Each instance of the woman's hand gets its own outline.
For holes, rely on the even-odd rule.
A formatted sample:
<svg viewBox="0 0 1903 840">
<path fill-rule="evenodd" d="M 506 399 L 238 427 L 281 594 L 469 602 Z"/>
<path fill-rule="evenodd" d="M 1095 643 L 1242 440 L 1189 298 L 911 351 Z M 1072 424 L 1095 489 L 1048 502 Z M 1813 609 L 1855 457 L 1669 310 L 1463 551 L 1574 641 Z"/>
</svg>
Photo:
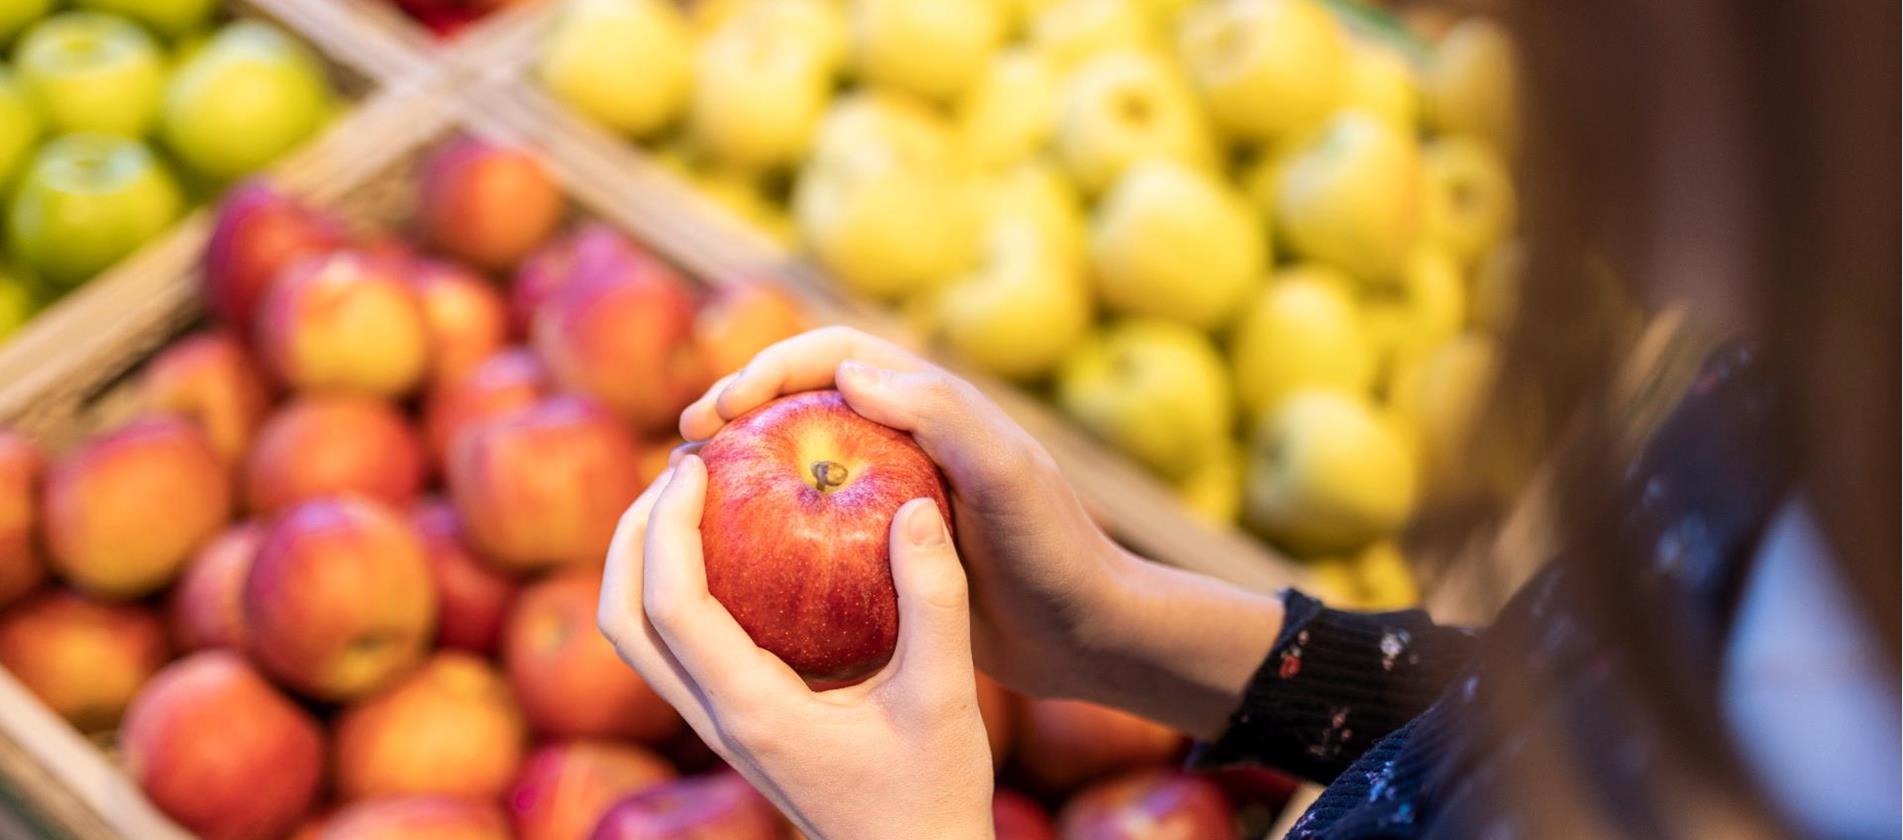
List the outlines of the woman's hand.
<svg viewBox="0 0 1903 840">
<path fill-rule="evenodd" d="M 976 700 L 965 575 L 935 504 L 915 499 L 902 507 L 893 520 L 890 554 L 900 613 L 899 638 L 892 660 L 868 681 L 816 694 L 780 659 L 758 647 L 707 589 L 699 529 L 707 477 L 700 458 L 687 454 L 624 514 L 607 559 L 597 623 L 625 661 L 682 714 L 699 736 L 779 807 L 810 839 L 991 837 L 992 762 Z"/>
<path fill-rule="evenodd" d="M 688 441 L 704 441 L 730 421 L 780 395 L 835 386 L 853 409 L 868 418 L 911 434 L 949 479 L 959 549 L 971 576 L 972 640 L 978 666 L 1021 693 L 1089 699 L 1141 713 L 1202 737 L 1219 733 L 1281 624 L 1281 602 L 1138 559 L 1122 550 L 1096 526 L 1044 448 L 971 385 L 896 345 L 851 329 L 831 327 L 796 336 L 762 351 L 744 369 L 724 378 L 682 413 L 680 431 Z"/>
</svg>

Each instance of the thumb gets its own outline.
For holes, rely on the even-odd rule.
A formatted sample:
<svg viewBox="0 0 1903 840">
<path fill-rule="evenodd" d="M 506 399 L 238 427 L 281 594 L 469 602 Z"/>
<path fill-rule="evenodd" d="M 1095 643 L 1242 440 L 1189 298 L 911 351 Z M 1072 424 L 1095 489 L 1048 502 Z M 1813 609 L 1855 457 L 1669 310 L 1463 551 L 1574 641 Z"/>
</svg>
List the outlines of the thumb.
<svg viewBox="0 0 1903 840">
<path fill-rule="evenodd" d="M 900 622 L 896 651 L 897 678 L 907 692 L 922 692 L 917 696 L 932 697 L 954 688 L 969 691 L 974 678 L 969 623 L 969 602 L 967 580 L 948 530 L 934 500 L 919 497 L 904 504 L 894 518 L 890 546 L 892 573 L 898 598 Z"/>
</svg>

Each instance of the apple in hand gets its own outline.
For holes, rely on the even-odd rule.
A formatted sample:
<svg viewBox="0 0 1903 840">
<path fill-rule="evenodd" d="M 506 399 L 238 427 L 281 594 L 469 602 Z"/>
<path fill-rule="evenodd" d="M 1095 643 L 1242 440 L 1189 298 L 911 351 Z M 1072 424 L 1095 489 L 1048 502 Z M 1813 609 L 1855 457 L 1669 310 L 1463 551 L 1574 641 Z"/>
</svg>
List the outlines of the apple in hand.
<svg viewBox="0 0 1903 840">
<path fill-rule="evenodd" d="M 483 799 L 498 797 L 512 782 L 521 762 L 527 731 L 507 682 L 487 662 L 465 652 L 441 652 L 392 686 L 345 709 L 334 724 L 337 792 L 345 801 L 428 794 Z"/>
<path fill-rule="evenodd" d="M 947 524 L 952 520 L 943 480 L 934 463 L 909 436 L 854 413 L 837 391 L 825 390 L 782 397 L 750 411 L 723 428 L 699 451 L 709 473 L 701 529 L 709 590 L 759 646 L 779 656 L 813 686 L 845 685 L 871 674 L 889 661 L 897 640 L 898 606 L 888 558 L 892 517 L 905 502 L 920 497 L 936 501 Z"/>
<path fill-rule="evenodd" d="M 1415 452 L 1406 437 L 1383 411 L 1357 395 L 1315 389 L 1292 394 L 1258 421 L 1250 437 L 1244 517 L 1246 525 L 1285 548 L 1300 555 L 1333 555 L 1353 552 L 1400 529 L 1413 509 L 1417 479 Z"/>
<path fill-rule="evenodd" d="M 616 801 L 672 780 L 674 773 L 665 760 L 642 748 L 610 741 L 575 740 L 542 747 L 528 758 L 512 789 L 502 798 L 520 840 L 584 840 Z"/>
<path fill-rule="evenodd" d="M 327 496 L 353 494 L 402 508 L 416 497 L 425 477 L 422 444 L 397 408 L 383 399 L 338 393 L 314 393 L 285 403 L 265 422 L 245 463 L 242 477 L 247 507 L 258 515 L 276 515 L 300 503 Z"/>
<path fill-rule="evenodd" d="M 204 26 L 217 6 L 216 0 L 79 0 L 74 4 L 79 8 L 119 15 L 133 20 L 152 29 L 163 37 L 176 39 Z"/>
<path fill-rule="evenodd" d="M 630 137 L 647 137 L 672 122 L 686 102 L 692 80 L 692 35 L 677 6 L 666 0 L 572 0 L 566 4 L 544 46 L 537 76 L 552 95 L 596 122 Z"/>
<path fill-rule="evenodd" d="M 245 628 L 242 594 L 246 578 L 265 535 L 265 527 L 253 522 L 245 522 L 232 527 L 205 544 L 189 562 L 169 597 L 169 619 L 173 639 L 180 649 L 187 652 L 210 648 L 243 649 Z"/>
<path fill-rule="evenodd" d="M 1165 478 L 1175 479 L 1189 474 L 1219 454 L 1232 429 L 1233 397 L 1226 367 L 1212 340 L 1200 331 L 1172 321 L 1130 320 L 1113 323 L 1092 334 L 1074 349 L 1057 374 L 1057 400 L 1062 410 L 1092 433 Z"/>
<path fill-rule="evenodd" d="M 257 304 L 272 281 L 286 267 L 302 258 L 338 249 L 348 240 L 342 224 L 285 196 L 263 181 L 252 181 L 233 187 L 220 206 L 203 258 L 202 291 L 209 309 L 226 323 L 249 333 Z"/>
<path fill-rule="evenodd" d="M 1128 167 L 1098 204 L 1090 227 L 1088 256 L 1093 278 L 1108 309 L 1127 315 L 1171 319 L 1208 331 L 1227 326 L 1251 291 L 1259 285 L 1268 262 L 1268 248 L 1264 228 L 1243 197 L 1207 172 L 1166 159 L 1139 162 Z"/>
<path fill-rule="evenodd" d="M 248 652 L 259 665 L 288 685 L 314 698 L 337 701 L 360 697 L 386 685 L 422 660 L 435 630 L 437 600 L 421 541 L 407 522 L 381 504 L 357 497 L 336 497 L 309 502 L 289 510 L 272 525 L 246 579 L 244 597 Z"/>
<path fill-rule="evenodd" d="M 119 733 L 126 770 L 152 803 L 186 829 L 207 840 L 272 840 L 288 833 L 311 808 L 323 777 L 324 747 L 322 731 L 311 715 L 280 693 L 237 654 L 227 651 L 202 651 L 160 670 L 132 702 Z"/>
<path fill-rule="evenodd" d="M 237 464 L 244 456 L 267 410 L 270 396 L 263 377 L 239 339 L 227 332 L 205 332 L 174 342 L 143 368 L 139 381 L 139 402 L 146 412 L 176 413 L 199 424 L 216 450 L 228 463 Z"/>
<path fill-rule="evenodd" d="M 46 479 L 43 498 L 43 526 L 53 566 L 67 582 L 96 596 L 133 599 L 153 592 L 171 582 L 195 549 L 225 526 L 233 507 L 230 472 L 198 427 L 172 416 L 137 419 L 80 445 L 57 464 Z"/>
<path fill-rule="evenodd" d="M 96 132 L 134 139 L 146 136 L 157 115 L 166 68 L 161 48 L 148 32 L 120 17 L 89 12 L 68 12 L 43 20 L 26 33 L 13 54 L 21 79 L 40 105 L 50 131 L 55 133 Z"/>
<path fill-rule="evenodd" d="M 1319 123 L 1340 103 L 1348 87 L 1351 53 L 1346 35 L 1328 11 L 1310 0 L 1224 0 L 1201 4 L 1184 14 L 1178 50 L 1212 120 L 1229 136 L 1246 141 L 1271 141 Z"/>
<path fill-rule="evenodd" d="M 1234 811 L 1220 788 L 1210 779 L 1175 770 L 1157 769 L 1137 772 L 1086 790 L 1067 803 L 1060 814 L 1060 831 L 1067 840 L 1160 840 L 1164 838 L 1195 838 L 1199 840 L 1238 840 Z"/>
<path fill-rule="evenodd" d="M 363 251 L 341 251 L 296 262 L 270 283 L 256 311 L 252 342 L 263 362 L 280 381 L 299 389 L 334 389 L 381 396 L 401 396 L 420 383 L 428 370 L 431 338 L 422 305 L 405 279 L 405 262 L 396 258 Z"/>
<path fill-rule="evenodd" d="M 0 193 L 4 193 L 12 184 L 17 173 L 24 168 L 40 138 L 44 127 L 37 105 L 31 98 L 31 94 L 17 76 L 4 66 L 0 66 Z"/>
<path fill-rule="evenodd" d="M 777 840 L 784 835 L 781 814 L 742 777 L 729 771 L 706 776 L 679 780 L 644 790 L 615 804 L 601 819 L 587 840 Z"/>
<path fill-rule="evenodd" d="M 183 212 L 184 200 L 177 182 L 150 150 L 137 141 L 104 134 L 74 132 L 41 146 L 15 189 L 6 214 L 7 240 L 14 256 L 46 280 L 67 287 L 77 283 L 110 266 L 164 230 Z"/>
<path fill-rule="evenodd" d="M 651 744 L 663 743 L 682 729 L 681 717 L 633 671 L 621 663 L 612 646 L 595 628 L 600 586 L 598 571 L 575 570 L 531 584 L 513 606 L 505 629 L 501 657 L 532 731 L 545 736 L 561 738 L 590 737 L 631 739 Z"/>
<path fill-rule="evenodd" d="M 970 0 L 958 3 L 945 3 L 934 0 L 863 0 L 852 4 L 850 19 L 850 50 L 857 77 L 866 83 L 931 100 L 948 100 L 962 91 L 981 71 L 1004 37 L 1004 12 L 1001 0 Z"/>
<path fill-rule="evenodd" d="M 99 603 L 68 591 L 51 591 L 10 609 L 0 620 L 0 665 L 50 708 L 85 733 L 112 728 L 141 686 L 164 664 L 169 655 L 164 625 L 154 613 L 142 606 Z"/>
<path fill-rule="evenodd" d="M 419 186 L 418 224 L 424 237 L 446 253 L 483 268 L 498 270 L 513 267 L 546 239 L 560 221 L 567 202 L 541 161 L 528 151 L 465 137 L 433 155 L 424 167 Z"/>
<path fill-rule="evenodd" d="M 486 566 L 467 545 L 460 519 L 450 504 L 437 498 L 420 502 L 410 513 L 411 524 L 422 538 L 441 606 L 437 641 L 438 646 L 487 654 L 495 650 L 519 588 L 516 581 Z"/>
<path fill-rule="evenodd" d="M 441 796 L 404 796 L 366 800 L 343 808 L 326 821 L 311 840 L 509 840 L 512 836 L 505 813 L 493 801 Z M 300 834 L 293 840 L 305 840 Z"/>
<path fill-rule="evenodd" d="M 1073 70 L 1063 83 L 1054 147 L 1057 156 L 1082 190 L 1093 195 L 1111 187 L 1131 164 L 1151 158 L 1168 158 L 1196 168 L 1213 168 L 1216 158 L 1215 144 L 1191 93 L 1172 67 L 1157 55 L 1135 52 L 1112 52 L 1093 58 Z"/>
<path fill-rule="evenodd" d="M 1273 407 L 1290 393 L 1307 388 L 1331 388 L 1357 394 L 1368 392 L 1375 380 L 1379 360 L 1363 314 L 1353 294 L 1354 282 L 1332 269 L 1317 265 L 1300 265 L 1282 270 L 1246 304 L 1233 333 L 1230 354 L 1237 397 L 1244 415 L 1251 418 Z"/>
<path fill-rule="evenodd" d="M 230 180 L 255 172 L 321 129 L 333 110 L 332 95 L 321 63 L 306 47 L 281 30 L 264 22 L 247 20 L 227 25 L 175 72 L 165 88 L 161 132 L 168 148 L 192 170 L 216 180 Z"/>
<path fill-rule="evenodd" d="M 0 427 L 0 608 L 14 602 L 38 586 L 46 578 L 46 562 L 40 547 L 38 530 L 41 484 L 46 462 L 38 446 L 20 434 Z"/>
</svg>

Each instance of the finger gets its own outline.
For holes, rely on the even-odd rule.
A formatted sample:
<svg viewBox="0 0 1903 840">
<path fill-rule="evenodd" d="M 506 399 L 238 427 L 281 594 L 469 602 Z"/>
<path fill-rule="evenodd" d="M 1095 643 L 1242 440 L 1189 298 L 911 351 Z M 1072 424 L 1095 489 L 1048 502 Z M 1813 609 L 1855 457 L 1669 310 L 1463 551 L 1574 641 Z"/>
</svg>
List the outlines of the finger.
<svg viewBox="0 0 1903 840">
<path fill-rule="evenodd" d="M 671 469 L 677 466 L 686 455 L 695 454 L 704 446 L 704 442 L 691 442 L 679 445 L 670 451 L 668 466 Z"/>
<path fill-rule="evenodd" d="M 806 692 L 804 682 L 778 658 L 757 647 L 728 611 L 708 592 L 699 526 L 706 487 L 705 466 L 697 456 L 687 455 L 674 470 L 672 478 L 657 500 L 647 523 L 642 601 L 645 615 L 677 662 L 685 669 L 692 683 L 709 695 L 718 717 L 723 703 L 744 702 L 745 698 L 787 691 Z"/>
<path fill-rule="evenodd" d="M 880 369 L 854 359 L 839 363 L 835 376 L 838 388 L 850 407 L 870 420 L 910 433 L 923 449 L 961 486 L 973 482 L 1002 483 L 1021 470 L 1024 461 L 1021 452 L 1033 448 L 1022 440 L 1023 432 L 971 385 L 938 368 L 910 371 Z"/>
<path fill-rule="evenodd" d="M 671 478 L 671 470 L 659 477 L 621 517 L 607 555 L 597 613 L 597 626 L 629 668 L 633 668 L 654 691 L 677 710 L 696 731 L 704 731 L 712 723 L 699 694 L 678 662 L 667 652 L 660 637 L 646 621 L 642 611 L 643 547 L 647 520 L 658 497 Z"/>
<path fill-rule="evenodd" d="M 969 691 L 974 679 L 972 659 L 967 580 L 940 509 L 932 499 L 921 498 L 908 501 L 894 517 L 890 538 L 890 553 L 893 579 L 898 596 L 900 616 L 899 636 L 893 659 L 893 679 L 907 693 L 922 699 L 942 697 L 955 690 Z"/>
<path fill-rule="evenodd" d="M 833 374 L 840 361 L 853 357 L 892 369 L 914 370 L 929 366 L 920 358 L 891 343 L 850 328 L 830 327 L 804 333 L 777 343 L 761 351 L 714 396 L 709 408 L 682 415 L 682 435 L 689 440 L 704 439 L 730 420 L 780 395 L 833 386 Z"/>
<path fill-rule="evenodd" d="M 717 429 L 720 423 L 719 419 L 713 407 L 715 400 L 738 375 L 740 370 L 721 377 L 705 392 L 682 411 L 678 424 L 679 430 L 683 438 L 691 441 L 702 439 L 711 433 L 711 429 L 702 435 L 693 434 L 689 431 L 706 428 L 708 423 L 713 423 L 712 429 Z"/>
</svg>

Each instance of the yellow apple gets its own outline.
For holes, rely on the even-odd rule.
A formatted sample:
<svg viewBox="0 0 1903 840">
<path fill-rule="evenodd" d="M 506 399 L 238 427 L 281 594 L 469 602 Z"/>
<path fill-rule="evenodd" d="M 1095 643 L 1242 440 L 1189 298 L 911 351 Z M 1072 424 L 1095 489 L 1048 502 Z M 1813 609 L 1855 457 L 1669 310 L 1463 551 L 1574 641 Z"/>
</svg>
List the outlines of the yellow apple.
<svg viewBox="0 0 1903 840">
<path fill-rule="evenodd" d="M 856 74 L 862 82 L 934 100 L 949 100 L 957 95 L 979 75 L 1004 38 L 1006 21 L 1002 0 L 962 0 L 956 3 L 939 0 L 852 0 L 850 19 L 850 50 Z"/>
<path fill-rule="evenodd" d="M 1381 280 L 1398 274 L 1420 230 L 1420 164 L 1415 141 L 1384 120 L 1359 110 L 1344 110 L 1333 117 L 1313 139 L 1291 153 L 1275 180 L 1274 221 L 1296 254 L 1334 265 L 1364 280 Z"/>
<path fill-rule="evenodd" d="M 1319 596 L 1332 608 L 1362 611 L 1383 611 L 1405 609 L 1418 606 L 1420 598 L 1413 572 L 1402 553 L 1392 539 L 1377 541 L 1355 555 L 1314 560 L 1308 563 Z"/>
<path fill-rule="evenodd" d="M 1088 286 L 1074 251 L 1063 248 L 1037 220 L 1020 216 L 1006 216 L 992 221 L 987 228 L 980 264 L 975 270 L 955 278 L 930 297 L 923 330 L 963 360 L 986 372 L 1018 380 L 1036 379 L 1050 373 L 1088 330 L 1093 316 Z"/>
<path fill-rule="evenodd" d="M 1508 241 L 1495 246 L 1482 260 L 1474 272 L 1470 311 L 1470 322 L 1475 328 L 1497 336 L 1505 334 L 1512 324 L 1519 305 L 1520 286 L 1525 260 L 1524 249 L 1516 242 Z"/>
<path fill-rule="evenodd" d="M 1390 400 L 1396 415 L 1411 426 L 1418 440 L 1423 471 L 1430 486 L 1460 466 L 1477 418 L 1491 392 L 1500 361 L 1492 341 L 1471 332 L 1454 338 L 1413 360 L 1398 371 L 1391 389 Z"/>
<path fill-rule="evenodd" d="M 1517 63 L 1511 38 L 1501 26 L 1482 17 L 1462 21 L 1445 34 L 1434 50 L 1427 76 L 1426 90 L 1432 124 L 1443 133 L 1470 136 L 1489 144 L 1509 157 L 1517 147 L 1519 129 L 1517 102 L 1518 90 Z"/>
<path fill-rule="evenodd" d="M 629 136 L 646 138 L 673 121 L 687 101 L 693 67 L 692 33 L 674 4 L 665 0 L 568 0 L 546 43 L 538 71 L 542 84 L 557 98 L 598 123 Z"/>
<path fill-rule="evenodd" d="M 717 161 L 735 167 L 764 170 L 793 165 L 806 153 L 831 93 L 831 78 L 818 51 L 790 29 L 745 25 L 735 22 L 714 32 L 700 43 L 687 119 L 688 133 L 695 146 Z"/>
<path fill-rule="evenodd" d="M 1265 233 L 1244 198 L 1206 172 L 1166 159 L 1151 159 L 1131 165 L 1099 203 L 1092 219 L 1087 252 L 1092 277 L 1107 308 L 1120 314 L 1171 319 L 1206 331 L 1225 327 L 1261 280 L 1268 261 Z"/>
<path fill-rule="evenodd" d="M 1363 318 L 1351 293 L 1353 282 L 1335 270 L 1317 265 L 1300 265 L 1280 271 L 1245 307 L 1231 341 L 1231 362 L 1238 401 L 1246 416 L 1253 417 L 1270 410 L 1290 394 L 1309 389 L 1332 389 L 1356 395 L 1370 391 L 1377 372 L 1377 357 Z"/>
<path fill-rule="evenodd" d="M 1376 41 L 1364 40 L 1353 43 L 1349 60 L 1344 107 L 1357 108 L 1386 119 L 1404 131 L 1413 132 L 1420 124 L 1421 96 L 1415 72 L 1404 58 L 1392 48 Z"/>
<path fill-rule="evenodd" d="M 1156 55 L 1136 52 L 1113 52 L 1094 57 L 1074 70 L 1064 83 L 1054 145 L 1058 157 L 1080 188 L 1091 196 L 1110 187 L 1133 162 L 1151 158 L 1169 158 L 1195 167 L 1213 168 L 1217 153 L 1207 126 L 1183 80 L 1170 65 Z"/>
<path fill-rule="evenodd" d="M 1040 54 L 1019 47 L 998 52 L 957 104 L 957 128 L 966 158 L 975 166 L 989 168 L 1010 165 L 1031 156 L 1045 145 L 1053 131 L 1059 96 L 1059 75 L 1050 62 Z"/>
<path fill-rule="evenodd" d="M 1178 52 L 1215 125 L 1230 137 L 1251 141 L 1268 140 L 1317 124 L 1342 102 L 1350 76 L 1350 46 L 1339 24 L 1327 12 L 1309 0 L 1219 0 L 1197 6 L 1184 14 L 1179 33 Z"/>
<path fill-rule="evenodd" d="M 1206 334 L 1172 321 L 1132 320 L 1110 324 L 1087 337 L 1065 360 L 1057 376 L 1057 400 L 1064 411 L 1087 430 L 1165 478 L 1173 480 L 1188 476 L 1219 455 L 1231 435 L 1232 396 L 1221 356 Z"/>
<path fill-rule="evenodd" d="M 1080 198 L 1074 188 L 1050 162 L 1040 157 L 1029 159 L 1006 169 L 984 176 L 978 185 L 982 212 L 988 223 L 994 224 L 1003 219 L 1023 219 L 1037 226 L 1056 252 L 1064 254 L 1082 265 L 1085 239 L 1085 220 Z"/>
<path fill-rule="evenodd" d="M 1244 464 L 1241 448 L 1232 441 L 1225 443 L 1219 454 L 1173 484 L 1175 492 L 1193 517 L 1206 524 L 1219 527 L 1228 527 L 1236 524 L 1241 513 Z"/>
<path fill-rule="evenodd" d="M 697 168 L 683 172 L 702 194 L 781 244 L 790 245 L 794 243 L 792 225 L 784 207 L 767 194 L 765 185 L 757 174 L 728 167 L 713 166 Z"/>
<path fill-rule="evenodd" d="M 691 25 L 699 35 L 709 36 L 723 29 L 736 27 L 774 31 L 796 39 L 809 47 L 827 75 L 831 76 L 843 69 L 848 58 L 848 39 L 846 13 L 843 4 L 834 0 L 703 0 L 690 5 Z"/>
<path fill-rule="evenodd" d="M 1157 48 L 1159 39 L 1146 10 L 1135 0 L 1058 0 L 1037 10 L 1030 18 L 1028 39 L 1033 48 L 1044 54 L 1060 68 L 1067 69 L 1100 54 L 1122 51 L 1148 51 Z"/>
<path fill-rule="evenodd" d="M 1429 142 L 1421 151 L 1424 235 L 1447 249 L 1464 264 L 1472 264 L 1503 240 L 1514 224 L 1516 205 L 1514 184 L 1503 162 L 1484 144 L 1462 136 L 1445 136 Z"/>
<path fill-rule="evenodd" d="M 941 114 L 913 97 L 883 92 L 863 90 L 836 99 L 826 111 L 817 130 L 807 168 L 865 170 L 892 168 L 919 168 L 949 172 L 961 164 L 951 129 Z"/>
<path fill-rule="evenodd" d="M 1424 355 L 1458 334 L 1466 321 L 1466 290 L 1458 265 L 1442 248 L 1424 244 L 1415 250 L 1397 283 L 1368 286 L 1363 294 L 1363 308 L 1370 335 L 1385 371 L 1393 372 L 1408 360 Z"/>
<path fill-rule="evenodd" d="M 1415 503 L 1416 477 L 1415 457 L 1403 432 L 1365 397 L 1319 389 L 1290 395 L 1257 422 L 1251 435 L 1245 487 L 1244 520 L 1249 527 L 1295 554 L 1311 556 L 1353 552 L 1396 532 L 1406 521 Z"/>
</svg>

